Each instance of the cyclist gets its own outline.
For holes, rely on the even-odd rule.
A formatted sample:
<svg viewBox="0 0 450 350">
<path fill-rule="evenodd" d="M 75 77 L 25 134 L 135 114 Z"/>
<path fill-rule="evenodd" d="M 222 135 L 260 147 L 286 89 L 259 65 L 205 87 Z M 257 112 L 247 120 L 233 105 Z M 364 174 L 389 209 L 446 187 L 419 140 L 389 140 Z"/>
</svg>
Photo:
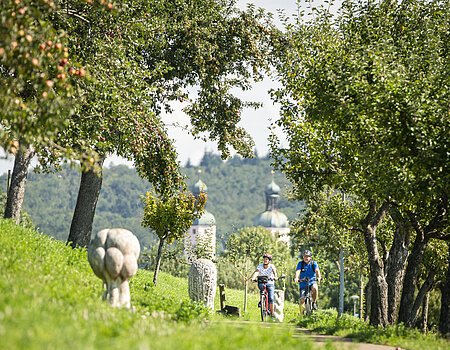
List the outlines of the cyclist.
<svg viewBox="0 0 450 350">
<path fill-rule="evenodd" d="M 300 280 L 305 278 L 309 278 L 309 284 L 311 292 L 312 306 L 313 310 L 317 310 L 318 288 L 318 283 L 320 283 L 321 278 L 321 274 L 317 262 L 312 260 L 312 252 L 306 249 L 303 253 L 303 260 L 298 262 L 296 269 L 294 281 L 299 283 L 300 297 L 300 308 L 302 311 L 305 300 L 306 286 L 306 281 L 300 282 Z"/>
<path fill-rule="evenodd" d="M 252 281 L 256 281 L 258 276 L 268 276 L 268 281 L 266 286 L 268 293 L 269 313 L 273 316 L 274 291 L 275 287 L 274 281 L 278 278 L 276 268 L 271 262 L 272 260 L 272 255 L 268 253 L 263 253 L 263 263 L 259 264 L 256 269 L 252 275 Z M 264 288 L 262 284 L 258 283 L 258 287 L 260 291 Z"/>
</svg>

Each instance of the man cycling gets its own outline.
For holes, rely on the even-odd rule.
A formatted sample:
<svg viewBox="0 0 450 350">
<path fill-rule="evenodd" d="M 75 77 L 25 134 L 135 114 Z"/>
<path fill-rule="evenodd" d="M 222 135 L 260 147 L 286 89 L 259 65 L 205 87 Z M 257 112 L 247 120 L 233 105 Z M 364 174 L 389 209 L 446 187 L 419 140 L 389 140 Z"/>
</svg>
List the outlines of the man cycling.
<svg viewBox="0 0 450 350">
<path fill-rule="evenodd" d="M 305 278 L 309 278 L 309 284 L 311 292 L 312 304 L 313 309 L 317 310 L 318 288 L 318 283 L 320 283 L 321 277 L 320 271 L 317 262 L 312 261 L 312 252 L 306 249 L 303 253 L 303 260 L 298 262 L 296 269 L 295 275 L 294 282 L 299 282 L 300 298 L 300 310 L 303 310 L 305 300 L 306 286 L 307 281 L 299 281 Z"/>
<path fill-rule="evenodd" d="M 277 274 L 276 267 L 270 263 L 272 260 L 272 255 L 268 253 L 264 253 L 263 258 L 263 263 L 258 265 L 256 269 L 252 275 L 252 281 L 256 281 L 258 276 L 268 276 L 268 281 L 266 287 L 268 292 L 268 296 L 269 310 L 271 315 L 273 316 L 274 291 L 275 287 L 274 281 L 278 279 Z M 258 283 L 258 286 L 261 291 L 263 289 L 263 285 Z"/>
</svg>

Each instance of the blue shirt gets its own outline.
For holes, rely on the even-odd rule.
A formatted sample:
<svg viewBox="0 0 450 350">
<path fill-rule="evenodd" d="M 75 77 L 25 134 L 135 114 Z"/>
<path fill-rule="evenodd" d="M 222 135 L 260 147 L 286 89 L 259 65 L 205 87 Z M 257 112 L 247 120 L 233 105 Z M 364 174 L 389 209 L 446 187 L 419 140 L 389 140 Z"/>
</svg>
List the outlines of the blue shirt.
<svg viewBox="0 0 450 350">
<path fill-rule="evenodd" d="M 308 263 L 307 263 L 302 260 L 298 262 L 296 269 L 296 271 L 300 270 L 300 275 L 299 279 L 302 279 L 307 277 L 310 279 L 309 284 L 310 285 L 314 284 L 316 281 L 316 269 L 318 269 L 318 263 L 312 260 Z M 300 288 L 305 288 L 306 286 L 306 282 L 300 282 Z M 303 264 L 303 269 L 302 267 Z"/>
</svg>

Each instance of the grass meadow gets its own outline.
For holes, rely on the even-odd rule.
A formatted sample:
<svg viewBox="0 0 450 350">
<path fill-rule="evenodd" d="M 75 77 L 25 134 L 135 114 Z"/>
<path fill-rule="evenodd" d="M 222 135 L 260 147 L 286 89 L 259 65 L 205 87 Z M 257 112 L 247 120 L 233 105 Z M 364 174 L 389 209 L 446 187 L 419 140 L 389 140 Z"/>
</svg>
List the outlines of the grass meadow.
<svg viewBox="0 0 450 350">
<path fill-rule="evenodd" d="M 19 227 L 6 220 L 0 219 L 0 349 L 59 349 L 174 349 L 288 349 L 304 350 L 318 348 L 316 344 L 302 338 L 293 337 L 298 324 L 325 333 L 352 336 L 359 340 L 398 345 L 410 350 L 449 349 L 448 342 L 434 335 L 425 336 L 405 329 L 374 331 L 364 323 L 353 318 L 340 319 L 341 325 L 337 324 L 337 318 L 332 310 L 326 310 L 309 319 L 299 318 L 297 305 L 288 302 L 285 307 L 286 314 L 284 323 L 260 324 L 259 319 L 258 298 L 256 294 L 249 294 L 248 311 L 241 318 L 223 316 L 189 300 L 187 279 L 173 277 L 162 272 L 159 277 L 157 287 L 152 284 L 152 272 L 140 269 L 130 285 L 133 310 L 112 308 L 102 300 L 102 282 L 92 272 L 84 249 L 72 249 L 61 242 L 32 230 Z M 243 308 L 243 291 L 226 290 L 227 304 Z M 219 296 L 217 291 L 215 310 L 219 310 Z M 327 349 L 333 349 L 333 344 L 327 344 Z"/>
</svg>

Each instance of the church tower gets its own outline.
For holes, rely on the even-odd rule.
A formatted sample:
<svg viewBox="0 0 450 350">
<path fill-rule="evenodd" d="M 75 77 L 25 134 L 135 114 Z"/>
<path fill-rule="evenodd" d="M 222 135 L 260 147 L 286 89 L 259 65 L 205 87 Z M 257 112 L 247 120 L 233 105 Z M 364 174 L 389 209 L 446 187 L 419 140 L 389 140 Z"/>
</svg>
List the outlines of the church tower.
<svg viewBox="0 0 450 350">
<path fill-rule="evenodd" d="M 205 210 L 201 217 L 195 220 L 185 236 L 184 243 L 184 249 L 186 257 L 190 263 L 191 262 L 199 258 L 203 258 L 213 260 L 215 260 L 216 254 L 216 223 L 214 215 L 209 212 L 205 209 Z M 193 187 L 192 192 L 196 197 L 201 193 L 207 193 L 208 188 L 204 182 L 200 178 L 201 170 L 198 170 L 199 176 L 197 183 Z"/>
<path fill-rule="evenodd" d="M 265 196 L 266 206 L 266 210 L 254 218 L 254 226 L 261 226 L 265 228 L 272 233 L 273 236 L 289 245 L 290 241 L 289 232 L 290 232 L 289 223 L 286 215 L 277 209 L 277 202 L 281 192 L 280 188 L 274 181 L 272 171 L 272 179 L 271 183 L 267 185 L 264 192 Z"/>
</svg>

